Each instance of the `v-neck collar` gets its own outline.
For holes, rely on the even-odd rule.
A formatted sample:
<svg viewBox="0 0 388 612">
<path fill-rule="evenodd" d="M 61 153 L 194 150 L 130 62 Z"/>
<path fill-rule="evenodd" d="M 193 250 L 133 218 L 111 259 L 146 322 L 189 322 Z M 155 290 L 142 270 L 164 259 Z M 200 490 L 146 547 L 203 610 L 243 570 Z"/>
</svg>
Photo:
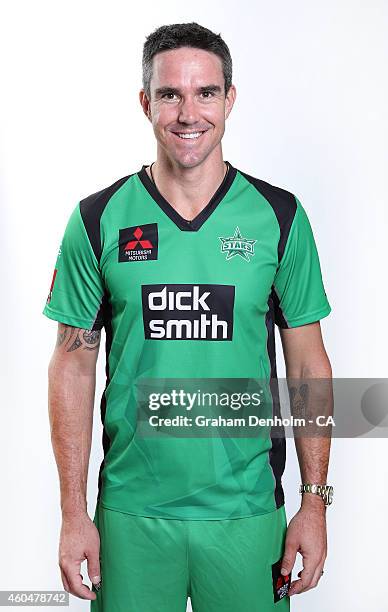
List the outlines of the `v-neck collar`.
<svg viewBox="0 0 388 612">
<path fill-rule="evenodd" d="M 141 169 L 137 174 L 143 185 L 154 200 L 171 220 L 183 231 L 197 231 L 211 215 L 230 189 L 236 175 L 237 171 L 226 159 L 225 161 L 229 169 L 221 183 L 209 202 L 198 214 L 194 219 L 190 220 L 184 219 L 168 201 L 163 196 L 159 191 L 154 183 L 150 178 L 146 170 L 147 165 L 144 164 Z"/>
</svg>

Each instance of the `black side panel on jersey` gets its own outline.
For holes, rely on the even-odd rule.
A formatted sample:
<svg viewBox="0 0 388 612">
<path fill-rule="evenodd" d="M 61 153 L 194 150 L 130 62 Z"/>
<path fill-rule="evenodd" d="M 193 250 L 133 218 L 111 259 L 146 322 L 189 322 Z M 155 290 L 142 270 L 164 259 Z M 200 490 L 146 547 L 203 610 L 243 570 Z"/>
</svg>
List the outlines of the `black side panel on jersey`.
<svg viewBox="0 0 388 612">
<path fill-rule="evenodd" d="M 284 426 L 271 426 L 271 434 L 272 446 L 269 452 L 269 462 L 271 466 L 275 480 L 275 498 L 276 508 L 280 508 L 284 503 L 284 493 L 282 485 L 282 477 L 286 462 L 286 441 L 284 437 Z M 275 327 L 274 324 L 274 307 L 272 293 L 268 299 L 268 310 L 266 315 L 265 322 L 267 329 L 267 350 L 271 367 L 271 372 L 270 387 L 272 399 L 272 415 L 281 418 L 279 391 L 279 387 L 277 378 L 276 361 Z"/>
<path fill-rule="evenodd" d="M 282 310 L 280 304 L 279 298 L 277 294 L 273 285 L 271 289 L 271 297 L 273 305 L 274 315 L 274 321 L 282 328 L 288 328 L 288 324 L 285 318 Z"/>
<path fill-rule="evenodd" d="M 112 309 L 111 305 L 107 300 L 105 314 L 105 323 L 106 341 L 105 345 L 106 351 L 106 361 L 105 365 L 106 383 L 104 391 L 101 398 L 100 407 L 101 422 L 103 426 L 102 440 L 103 450 L 103 459 L 100 465 L 98 477 L 98 487 L 97 500 L 100 500 L 102 489 L 102 473 L 105 462 L 105 458 L 110 446 L 111 442 L 104 426 L 106 410 L 106 391 L 110 381 L 109 358 L 112 342 Z"/>
<path fill-rule="evenodd" d="M 107 296 L 106 292 L 105 292 L 102 299 L 100 307 L 97 313 L 96 318 L 93 325 L 91 329 L 93 331 L 98 330 L 100 330 L 104 327 L 105 323 L 104 319 L 104 315 L 106 308 Z"/>
<path fill-rule="evenodd" d="M 286 460 L 286 442 L 284 436 L 284 427 L 271 426 L 271 434 L 272 446 L 269 452 L 269 460 L 274 476 L 276 484 L 274 494 L 277 509 L 285 503 L 284 492 L 282 485 L 281 479 L 284 472 Z M 266 316 L 267 340 L 267 350 L 270 362 L 271 371 L 270 374 L 270 389 L 272 398 L 273 410 L 273 416 L 281 417 L 279 392 L 277 376 L 276 359 L 276 350 L 274 324 L 274 307 L 272 293 L 268 299 L 268 310 Z M 276 431 L 276 435 L 272 434 Z M 281 438 L 278 434 L 281 433 Z"/>
</svg>

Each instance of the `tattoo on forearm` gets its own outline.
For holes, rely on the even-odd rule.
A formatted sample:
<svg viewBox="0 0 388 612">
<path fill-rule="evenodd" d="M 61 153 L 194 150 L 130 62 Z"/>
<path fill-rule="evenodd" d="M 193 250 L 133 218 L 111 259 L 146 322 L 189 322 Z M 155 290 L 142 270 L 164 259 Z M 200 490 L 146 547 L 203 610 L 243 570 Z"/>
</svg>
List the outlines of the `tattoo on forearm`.
<svg viewBox="0 0 388 612">
<path fill-rule="evenodd" d="M 60 324 L 58 328 L 57 343 L 57 347 L 64 345 L 65 352 L 71 352 L 80 348 L 86 350 L 98 350 L 100 342 L 101 332 L 100 330 L 84 330 L 63 324 Z"/>
<path fill-rule="evenodd" d="M 290 398 L 290 405 L 292 413 L 295 418 L 306 418 L 308 415 L 308 404 L 309 390 L 307 384 L 302 384 L 298 387 L 290 386 L 289 390 Z"/>
</svg>

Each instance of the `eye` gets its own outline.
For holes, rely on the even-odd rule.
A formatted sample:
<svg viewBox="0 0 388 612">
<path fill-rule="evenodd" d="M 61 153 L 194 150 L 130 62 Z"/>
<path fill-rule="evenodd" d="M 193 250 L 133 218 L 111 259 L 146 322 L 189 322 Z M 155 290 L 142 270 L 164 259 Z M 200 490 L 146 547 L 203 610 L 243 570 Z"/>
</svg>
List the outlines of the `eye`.
<svg viewBox="0 0 388 612">
<path fill-rule="evenodd" d="M 176 94 L 173 92 L 168 92 L 164 94 L 160 97 L 165 98 L 167 96 L 173 96 Z M 170 98 L 169 98 L 170 100 L 172 99 Z"/>
<path fill-rule="evenodd" d="M 210 96 L 213 96 L 214 95 L 212 91 L 208 90 L 204 91 L 203 90 L 202 94 L 210 94 Z M 207 95 L 206 97 L 208 97 Z"/>
</svg>

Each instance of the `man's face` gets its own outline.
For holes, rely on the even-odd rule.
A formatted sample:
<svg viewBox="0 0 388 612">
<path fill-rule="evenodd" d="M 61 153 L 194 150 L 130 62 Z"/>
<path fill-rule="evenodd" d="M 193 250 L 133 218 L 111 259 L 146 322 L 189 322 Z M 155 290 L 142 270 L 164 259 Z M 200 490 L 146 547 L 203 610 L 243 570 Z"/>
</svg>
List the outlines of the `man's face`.
<svg viewBox="0 0 388 612">
<path fill-rule="evenodd" d="M 193 167 L 199 165 L 219 144 L 225 131 L 225 120 L 231 111 L 236 94 L 235 86 L 231 86 L 226 97 L 224 91 L 224 79 L 221 59 L 213 53 L 197 48 L 184 47 L 177 49 L 161 52 L 153 57 L 153 73 L 150 86 L 151 92 L 151 101 L 144 95 L 144 90 L 140 90 L 140 100 L 144 111 L 152 123 L 156 139 L 169 158 L 183 167 Z"/>
</svg>

